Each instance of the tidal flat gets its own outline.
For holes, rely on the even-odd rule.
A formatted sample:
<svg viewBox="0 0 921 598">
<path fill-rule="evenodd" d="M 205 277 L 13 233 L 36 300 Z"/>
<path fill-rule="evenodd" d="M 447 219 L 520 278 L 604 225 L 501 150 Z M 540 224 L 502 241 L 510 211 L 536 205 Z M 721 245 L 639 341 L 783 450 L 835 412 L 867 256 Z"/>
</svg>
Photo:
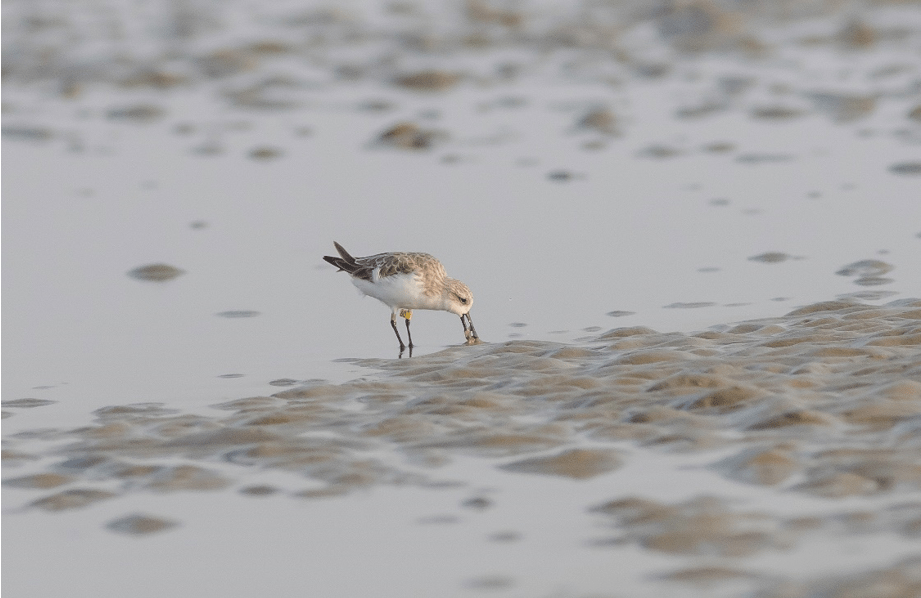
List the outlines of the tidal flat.
<svg viewBox="0 0 921 598">
<path fill-rule="evenodd" d="M 915 2 L 497 2 L 159 2 L 11 1 L 3 6 L 3 583 L 11 595 L 382 596 L 698 596 L 775 598 L 921 595 L 921 202 L 921 7 Z M 322 262 L 337 240 L 359 256 L 386 251 L 428 251 L 473 289 L 479 345 L 466 346 L 455 316 L 418 311 L 413 320 L 414 354 L 399 356 L 384 306 L 358 296 L 343 275 Z"/>
<path fill-rule="evenodd" d="M 855 586 L 883 583 L 907 596 L 917 592 L 917 539 L 921 523 L 921 300 L 900 300 L 877 308 L 851 300 L 813 304 L 782 317 L 713 328 L 700 334 L 660 333 L 644 327 L 618 328 L 576 343 L 524 340 L 455 347 L 413 359 L 363 359 L 356 364 L 381 373 L 338 384 L 316 381 L 278 392 L 217 403 L 209 415 L 155 402 L 115 405 L 96 410 L 87 426 L 9 433 L 4 440 L 6 532 L 18 548 L 10 558 L 21 569 L 48 552 L 62 556 L 82 545 L 115 547 L 107 533 L 138 537 L 163 536 L 155 548 L 138 547 L 81 566 L 89 590 L 110 567 L 136 574 L 136 557 L 163 571 L 207 560 L 189 571 L 191 587 L 220 575 L 214 593 L 233 592 L 226 583 L 249 588 L 297 580 L 335 595 L 371 591 L 377 579 L 364 568 L 377 559 L 347 544 L 329 548 L 330 536 L 341 534 L 380 550 L 389 592 L 476 591 L 538 592 L 554 583 L 588 592 L 627 586 L 630 595 L 705 593 L 723 595 L 809 595 L 838 582 L 829 595 L 848 596 Z M 44 518 L 75 513 L 56 538 Z M 172 578 L 153 582 L 150 594 L 180 588 Z M 304 548 L 310 560 L 290 571 L 285 564 Z M 425 575 L 416 569 L 437 553 L 444 559 Z M 359 570 L 345 584 L 340 577 L 344 561 Z M 3 406 L 13 412 L 42 406 L 15 402 Z M 842 586 L 838 575 L 866 568 Z M 279 525 L 290 529 L 281 542 L 274 538 Z M 392 526 L 412 537 L 394 540 Z M 217 523 L 222 530 L 211 538 L 207 529 Z M 49 535 L 29 533 L 36 524 Z M 126 582 L 117 572 L 108 583 Z M 351 519 L 358 508 L 366 520 Z M 249 578 L 251 568 L 268 569 Z"/>
</svg>

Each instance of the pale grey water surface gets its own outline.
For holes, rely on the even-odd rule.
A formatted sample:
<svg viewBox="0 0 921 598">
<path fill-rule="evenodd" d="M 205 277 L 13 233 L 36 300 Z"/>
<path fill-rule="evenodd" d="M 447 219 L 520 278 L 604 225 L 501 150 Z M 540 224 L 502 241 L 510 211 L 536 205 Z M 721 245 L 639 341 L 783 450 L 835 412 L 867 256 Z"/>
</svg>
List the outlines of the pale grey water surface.
<svg viewBox="0 0 921 598">
<path fill-rule="evenodd" d="M 3 21 L 3 583 L 12 596 L 121 595 L 524 596 L 811 596 L 882 584 L 916 596 L 921 475 L 917 456 L 921 397 L 918 313 L 921 282 L 921 11 L 917 2 L 806 3 L 484 2 L 41 2 L 7 1 Z M 364 297 L 322 260 L 336 240 L 356 255 L 395 250 L 431 252 L 475 292 L 474 320 L 485 344 L 465 347 L 458 318 L 441 312 L 416 313 L 413 358 L 399 361 L 385 306 Z"/>
</svg>

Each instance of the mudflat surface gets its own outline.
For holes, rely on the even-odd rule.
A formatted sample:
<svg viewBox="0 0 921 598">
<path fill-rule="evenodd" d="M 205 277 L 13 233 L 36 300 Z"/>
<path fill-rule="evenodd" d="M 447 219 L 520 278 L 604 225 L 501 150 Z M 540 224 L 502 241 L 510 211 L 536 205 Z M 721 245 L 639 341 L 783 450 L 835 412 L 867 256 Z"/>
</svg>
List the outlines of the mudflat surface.
<svg viewBox="0 0 921 598">
<path fill-rule="evenodd" d="M 360 361 L 382 373 L 340 384 L 318 382 L 216 404 L 212 414 L 197 414 L 151 402 L 99 408 L 87 426 L 21 432 L 5 437 L 6 501 L 20 504 L 7 521 L 21 551 L 9 558 L 23 567 L 43 542 L 19 536 L 43 513 L 89 509 L 71 525 L 94 537 L 91 520 L 104 519 L 106 531 L 140 537 L 170 531 L 177 543 L 200 527 L 199 516 L 183 512 L 183 495 L 232 495 L 261 502 L 259 530 L 233 540 L 242 543 L 232 561 L 243 567 L 292 549 L 298 543 L 268 547 L 273 524 L 300 528 L 337 503 L 340 517 L 361 501 L 366 509 L 392 506 L 380 494 L 400 493 L 400 527 L 447 527 L 444 538 L 418 538 L 391 548 L 408 561 L 389 565 L 401 591 L 529 591 L 553 580 L 570 588 L 597 591 L 615 584 L 630 587 L 630 594 L 714 592 L 786 596 L 832 586 L 831 596 L 883 583 L 911 596 L 917 594 L 917 539 L 921 522 L 921 351 L 921 302 L 915 300 L 874 307 L 851 301 L 826 302 L 799 309 L 784 317 L 719 327 L 698 334 L 660 333 L 644 327 L 620 328 L 574 343 L 518 340 L 449 349 L 414 359 Z M 444 577 L 426 582 L 415 577 L 414 554 L 430 550 L 456 553 Z M 344 587 L 321 563 L 341 559 L 365 563 L 343 547 L 305 570 L 305 583 L 327 587 L 334 596 Z M 338 522 L 352 533 L 389 547 L 381 522 Z M 584 569 L 577 576 L 569 569 L 530 570 L 537 563 L 575 557 Z M 496 543 L 504 547 L 482 574 L 474 574 L 477 551 L 493 552 Z M 877 566 L 845 583 L 834 577 L 872 563 Z M 138 503 L 170 514 L 131 513 Z M 230 518 L 224 532 L 235 537 L 240 524 Z M 627 572 L 616 568 L 637 557 L 641 564 Z M 165 568 L 178 556 L 171 552 L 157 557 Z M 312 544 L 336 529 L 297 541 Z M 558 538 L 540 538 L 562 525 L 565 529 Z M 286 579 L 290 572 L 276 563 L 275 575 Z M 156 592 L 173 587 L 168 580 L 159 580 Z M 11 413 L 35 406 L 12 403 Z M 112 543 L 102 536 L 89 542 Z"/>
<path fill-rule="evenodd" d="M 380 596 L 919 596 L 921 353 L 921 160 L 921 10 L 916 3 L 550 2 L 347 2 L 332 6 L 298 2 L 63 2 L 44 0 L 3 4 L 3 588 L 13 595 Z M 397 250 L 430 252 L 473 290 L 480 345 L 464 345 L 456 316 L 418 311 L 413 318 L 414 353 L 399 356 L 386 307 L 357 295 L 345 276 L 322 261 L 337 240 L 357 256 Z"/>
</svg>

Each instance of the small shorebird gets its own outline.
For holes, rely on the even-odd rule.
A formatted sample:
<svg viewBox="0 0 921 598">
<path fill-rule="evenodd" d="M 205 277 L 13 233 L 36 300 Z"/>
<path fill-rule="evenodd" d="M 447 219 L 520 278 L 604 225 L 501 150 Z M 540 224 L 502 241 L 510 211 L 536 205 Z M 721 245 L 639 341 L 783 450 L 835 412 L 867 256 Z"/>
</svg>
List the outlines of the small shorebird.
<svg viewBox="0 0 921 598">
<path fill-rule="evenodd" d="M 401 353 L 406 348 L 399 334 L 396 323 L 397 314 L 405 319 L 410 350 L 413 346 L 410 330 L 411 310 L 445 310 L 460 316 L 467 342 L 474 343 L 479 339 L 470 317 L 470 309 L 473 303 L 473 295 L 467 286 L 458 280 L 448 277 L 442 264 L 434 257 L 425 253 L 413 253 L 391 252 L 356 258 L 352 256 L 338 243 L 334 242 L 340 257 L 323 256 L 324 260 L 349 274 L 353 283 L 364 295 L 373 297 L 392 308 L 391 324 L 400 344 Z"/>
</svg>

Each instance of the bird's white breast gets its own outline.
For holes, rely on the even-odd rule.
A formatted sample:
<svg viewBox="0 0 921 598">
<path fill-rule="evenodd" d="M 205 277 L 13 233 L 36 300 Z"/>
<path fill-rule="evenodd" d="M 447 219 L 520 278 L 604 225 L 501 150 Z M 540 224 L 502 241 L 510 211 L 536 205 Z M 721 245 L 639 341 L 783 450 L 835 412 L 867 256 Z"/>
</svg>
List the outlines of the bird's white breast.
<svg viewBox="0 0 921 598">
<path fill-rule="evenodd" d="M 352 278 L 353 284 L 364 294 L 375 298 L 392 308 L 415 309 L 442 309 L 441 305 L 442 301 L 440 297 L 430 297 L 425 295 L 421 277 L 416 274 L 399 274 L 378 279 L 378 272 L 376 268 L 372 275 L 373 282 L 357 278 Z"/>
</svg>

